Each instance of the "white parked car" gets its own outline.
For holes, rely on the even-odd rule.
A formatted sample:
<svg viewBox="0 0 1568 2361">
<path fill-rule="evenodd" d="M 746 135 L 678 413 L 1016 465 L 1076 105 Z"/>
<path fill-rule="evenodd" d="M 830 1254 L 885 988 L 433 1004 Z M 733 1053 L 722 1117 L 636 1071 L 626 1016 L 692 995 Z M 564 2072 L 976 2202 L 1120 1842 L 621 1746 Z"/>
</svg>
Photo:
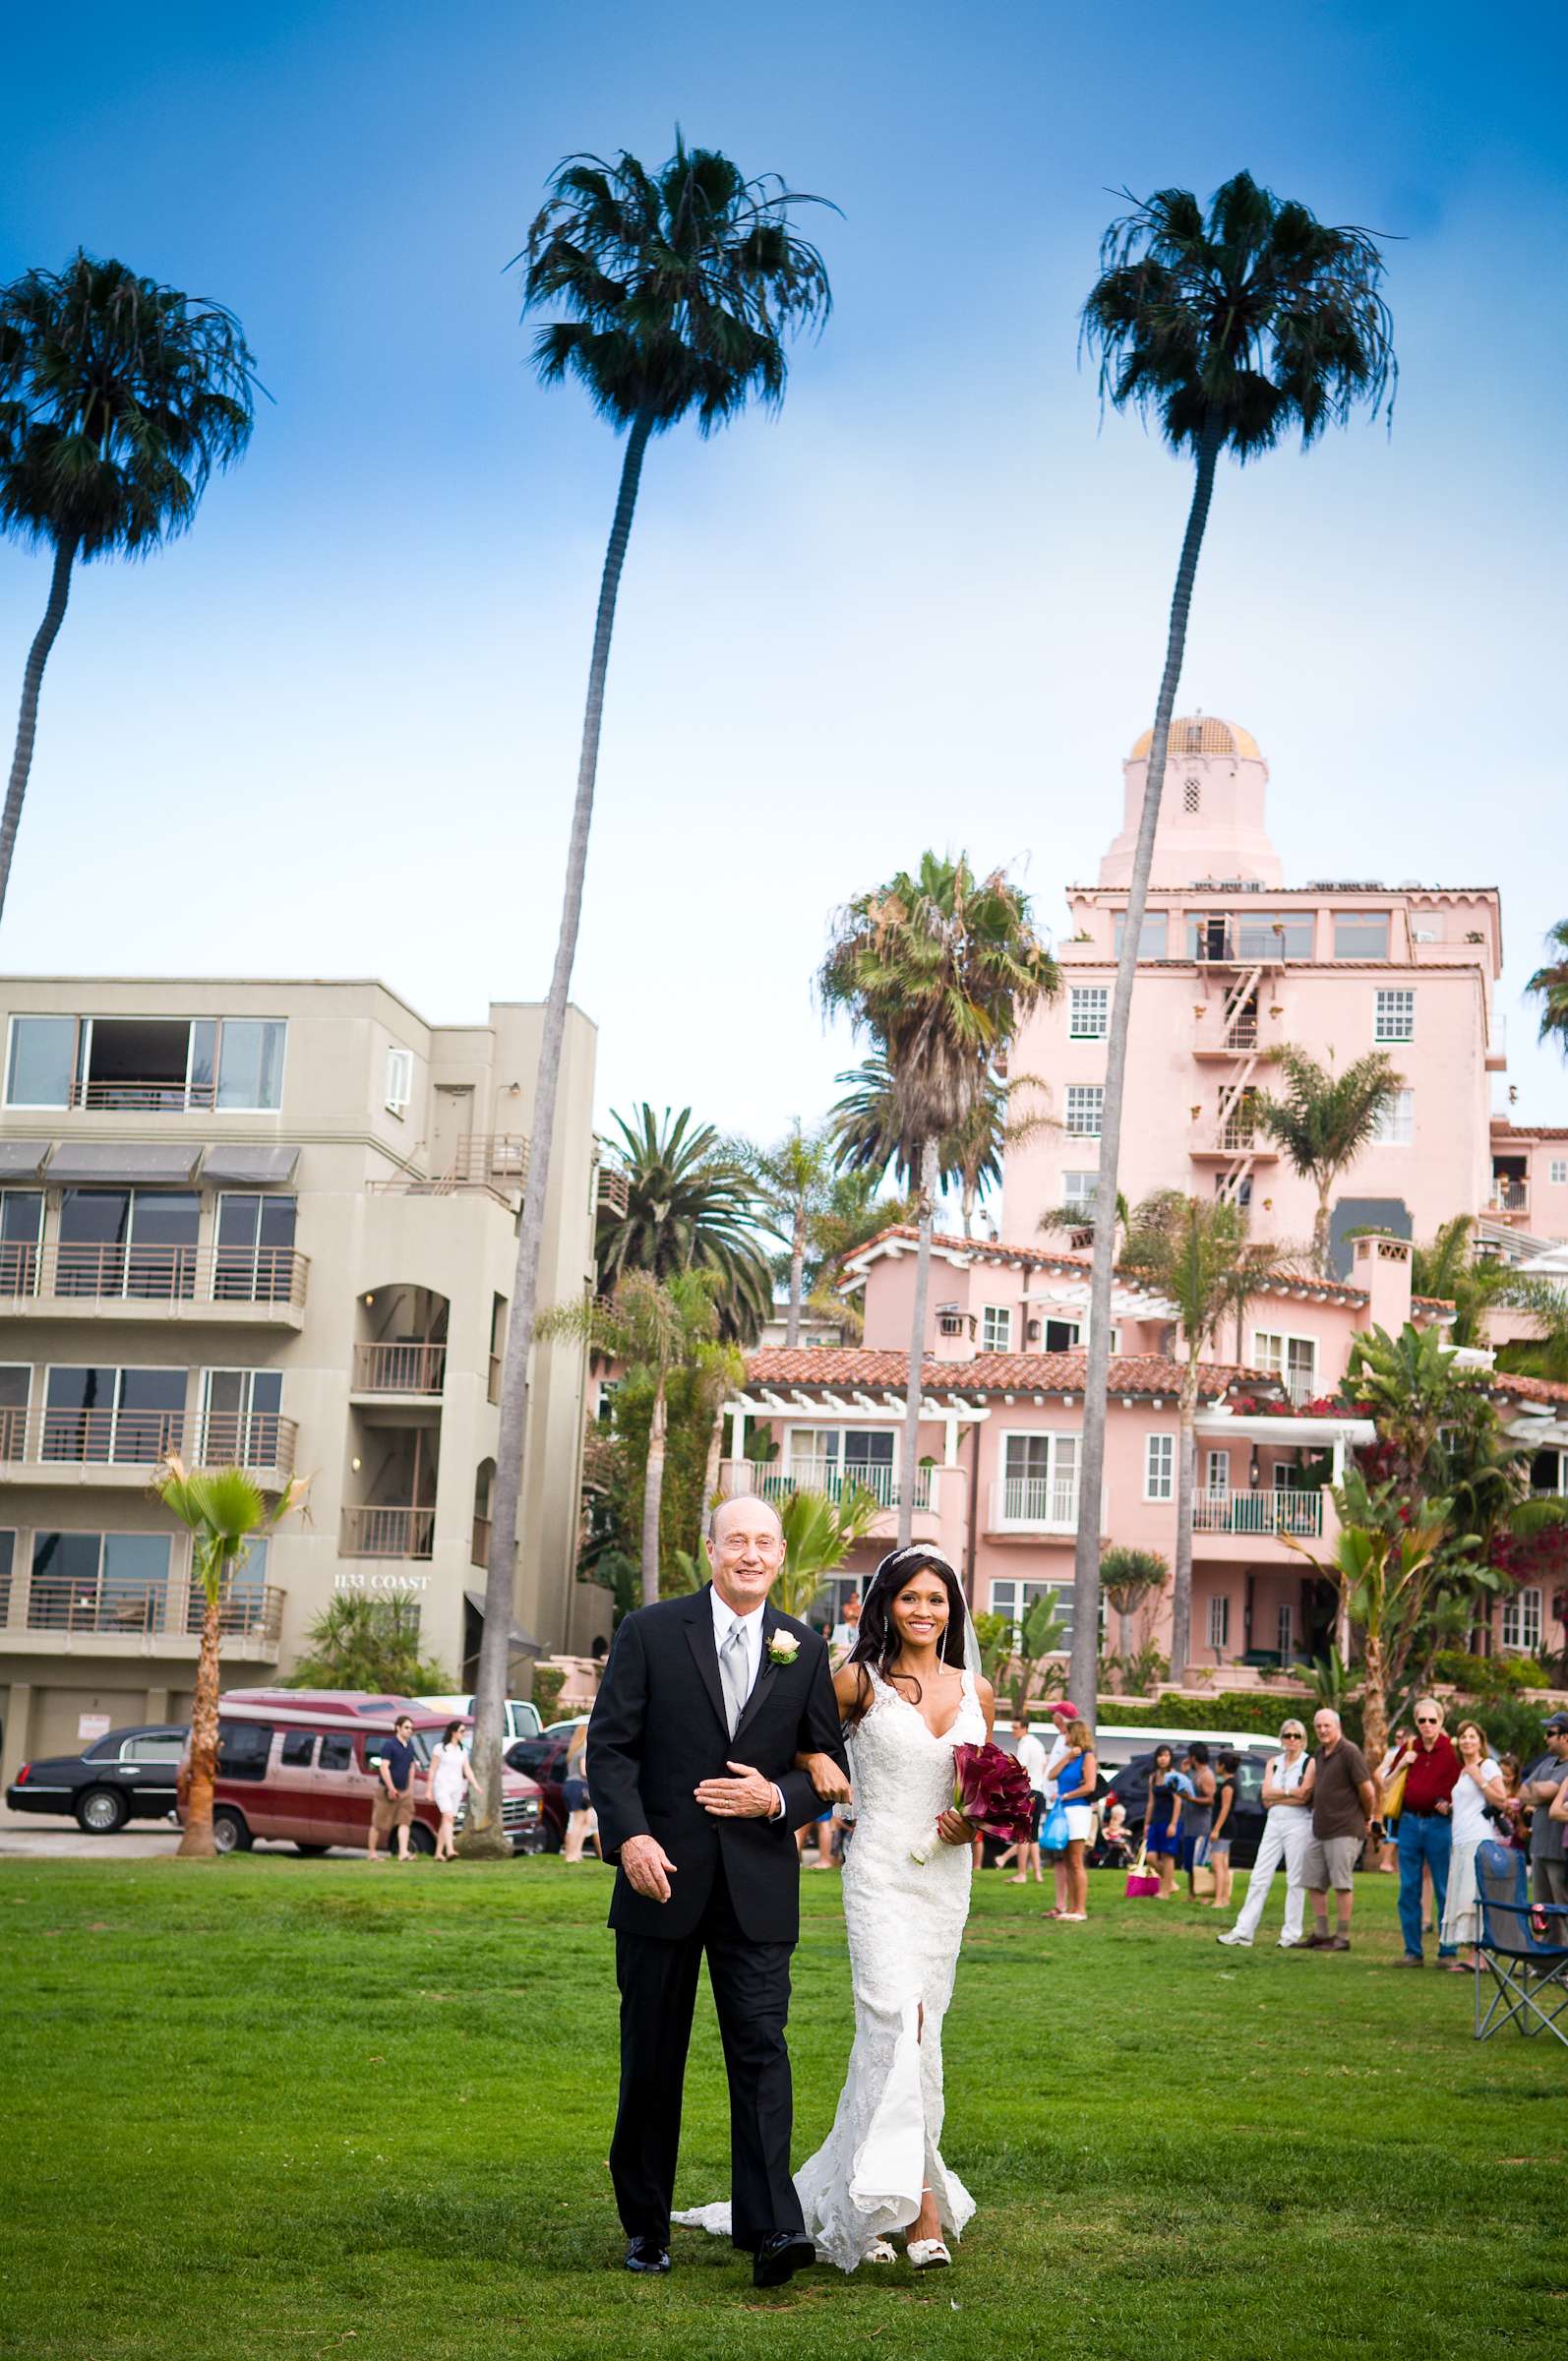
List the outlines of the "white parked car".
<svg viewBox="0 0 1568 2361">
<path fill-rule="evenodd" d="M 518 1739 L 540 1735 L 542 1727 L 541 1717 L 531 1701 L 509 1698 L 505 1702 L 504 1748 Z M 474 1696 L 456 1694 L 421 1697 L 412 1701 L 428 1712 L 466 1717 L 474 1715 Z"/>
</svg>

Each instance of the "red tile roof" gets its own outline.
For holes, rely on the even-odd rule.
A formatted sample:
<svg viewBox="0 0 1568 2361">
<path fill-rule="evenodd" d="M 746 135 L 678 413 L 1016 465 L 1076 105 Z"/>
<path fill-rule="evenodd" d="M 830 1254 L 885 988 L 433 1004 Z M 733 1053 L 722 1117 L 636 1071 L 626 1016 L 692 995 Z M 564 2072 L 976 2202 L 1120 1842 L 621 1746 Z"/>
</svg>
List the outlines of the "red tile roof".
<svg viewBox="0 0 1568 2361">
<path fill-rule="evenodd" d="M 873 1387 L 903 1389 L 907 1375 L 907 1356 L 902 1350 L 855 1348 L 764 1348 L 748 1356 L 748 1381 L 754 1386 L 817 1386 L 836 1390 Z M 1088 1357 L 1080 1352 L 1027 1355 L 982 1354 L 967 1362 L 925 1361 L 922 1385 L 930 1392 L 1083 1393 Z M 1124 1356 L 1112 1359 L 1108 1391 L 1112 1395 L 1175 1395 L 1179 1389 L 1185 1364 L 1158 1356 Z M 1200 1390 L 1208 1398 L 1219 1398 L 1233 1388 L 1285 1397 L 1277 1379 L 1245 1366 L 1204 1363 L 1200 1370 Z"/>
<path fill-rule="evenodd" d="M 1492 1387 L 1495 1392 L 1525 1400 L 1544 1402 L 1568 1402 L 1568 1383 L 1545 1380 L 1523 1374 L 1504 1371 L 1493 1371 Z"/>
<path fill-rule="evenodd" d="M 1088 1272 L 1092 1257 L 1086 1252 L 1019 1245 L 947 1234 L 933 1234 L 934 1247 L 993 1262 L 1020 1263 L 1038 1267 L 1061 1267 Z M 858 1263 L 874 1248 L 895 1239 L 916 1244 L 919 1234 L 915 1226 L 897 1224 L 889 1226 L 843 1258 L 847 1268 Z"/>
</svg>

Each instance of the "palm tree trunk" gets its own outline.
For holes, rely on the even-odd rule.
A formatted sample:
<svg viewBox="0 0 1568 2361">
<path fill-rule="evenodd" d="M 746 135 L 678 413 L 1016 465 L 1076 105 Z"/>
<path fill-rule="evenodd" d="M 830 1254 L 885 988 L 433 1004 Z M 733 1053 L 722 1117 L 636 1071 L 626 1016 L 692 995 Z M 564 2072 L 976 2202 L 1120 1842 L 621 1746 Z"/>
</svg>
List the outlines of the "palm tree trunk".
<svg viewBox="0 0 1568 2361">
<path fill-rule="evenodd" d="M 804 1265 L 807 1241 L 807 1216 L 804 1196 L 797 1202 L 793 1223 L 789 1296 L 786 1331 L 786 1347 L 793 1350 L 799 1345 L 804 1284 Z"/>
<path fill-rule="evenodd" d="M 212 1818 L 218 1736 L 220 1607 L 222 1569 L 217 1584 L 208 1585 L 192 1709 L 192 1744 L 191 1769 L 185 1822 L 177 1858 L 215 1858 Z"/>
<path fill-rule="evenodd" d="M 650 1423 L 644 1482 L 640 1549 L 643 1605 L 655 1604 L 659 1599 L 660 1549 L 660 1518 L 665 1465 L 668 1418 L 665 1386 L 661 1375 L 656 1384 Z"/>
<path fill-rule="evenodd" d="M 935 1202 L 938 1179 L 935 1139 L 928 1139 L 921 1150 L 919 1239 L 898 1497 L 897 1546 L 902 1549 L 910 1545 L 919 1456 L 919 1431 L 923 1394 L 924 1345 L 929 1289 Z"/>
<path fill-rule="evenodd" d="M 65 615 L 77 543 L 74 537 L 61 540 L 55 550 L 47 607 L 27 658 L 12 767 L 0 826 L 0 915 L 3 911 L 20 820 L 33 753 L 40 689 L 46 663 Z"/>
<path fill-rule="evenodd" d="M 478 1785 L 459 1848 L 472 1857 L 511 1858 L 511 1846 L 502 1828 L 502 1751 L 527 1403 L 528 1364 L 535 1316 L 540 1253 L 569 995 L 580 918 L 606 679 L 617 598 L 652 418 L 644 412 L 634 420 L 629 433 L 598 602 L 559 938 L 544 1020 L 530 1129 L 530 1153 L 519 1229 L 513 1302 L 504 1350 L 484 1624 L 476 1682 L 473 1765 Z"/>
<path fill-rule="evenodd" d="M 961 1194 L 962 1233 L 966 1240 L 973 1237 L 973 1225 L 978 1195 L 977 1185 L 966 1177 L 963 1183 Z"/>
<path fill-rule="evenodd" d="M 1330 1239 L 1331 1223 L 1330 1196 L 1334 1176 L 1330 1176 L 1320 1189 L 1314 1220 L 1312 1238 L 1312 1256 L 1317 1276 L 1325 1280 L 1331 1278 L 1330 1261 Z"/>
<path fill-rule="evenodd" d="M 1179 680 L 1192 588 L 1212 493 L 1221 441 L 1217 428 L 1205 430 L 1197 450 L 1195 478 L 1171 608 L 1165 667 L 1158 696 L 1139 828 L 1109 1028 L 1091 1283 L 1079 1507 L 1074 1569 L 1075 1605 L 1071 1667 L 1072 1692 L 1093 1727 L 1098 1656 L 1100 1537 L 1119 1149 L 1130 1012 L 1139 939 L 1145 911 L 1175 698 Z"/>
<path fill-rule="evenodd" d="M 1362 1688 L 1363 1753 L 1374 1770 L 1386 1751 L 1388 1739 L 1387 1697 L 1387 1672 L 1381 1636 L 1368 1632 L 1363 1639 L 1363 1684 Z"/>
<path fill-rule="evenodd" d="M 1191 1652 L 1192 1550 L 1196 1446 L 1195 1427 L 1199 1366 L 1194 1346 L 1181 1385 L 1177 1479 L 1176 1525 L 1173 1585 L 1172 1679 L 1182 1682 Z"/>
</svg>

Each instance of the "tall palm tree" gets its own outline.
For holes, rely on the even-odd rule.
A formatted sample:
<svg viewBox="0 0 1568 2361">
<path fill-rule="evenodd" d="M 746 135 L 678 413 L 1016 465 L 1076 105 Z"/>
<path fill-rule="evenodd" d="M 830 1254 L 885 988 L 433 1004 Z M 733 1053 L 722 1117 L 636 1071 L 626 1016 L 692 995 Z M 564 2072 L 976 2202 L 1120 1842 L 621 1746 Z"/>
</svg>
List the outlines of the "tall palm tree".
<svg viewBox="0 0 1568 2361">
<path fill-rule="evenodd" d="M 943 1189 L 958 1187 L 963 1236 L 972 1237 L 980 1190 L 1001 1180 L 1004 1150 L 1058 1126 L 1043 1108 L 1031 1107 L 1016 1116 L 1010 1112 L 1013 1093 L 1049 1092 L 1049 1083 L 1033 1073 L 1009 1078 L 993 1068 L 986 1070 L 969 1112 L 936 1142 L 937 1180 Z M 836 1078 L 846 1091 L 833 1108 L 831 1133 L 840 1161 L 878 1178 L 896 1158 L 899 1131 L 898 1093 L 885 1059 L 876 1055 Z"/>
<path fill-rule="evenodd" d="M 1329 422 L 1344 422 L 1360 401 L 1377 410 L 1395 381 L 1391 322 L 1380 292 L 1382 261 L 1374 240 L 1360 228 L 1326 226 L 1297 201 L 1281 201 L 1241 171 L 1215 193 L 1206 214 L 1190 192 L 1162 189 L 1111 224 L 1102 243 L 1100 274 L 1081 318 L 1085 340 L 1099 356 L 1102 398 L 1155 417 L 1170 449 L 1194 462 L 1193 488 L 1176 572 L 1108 1035 L 1083 1436 L 1081 1507 L 1075 1553 L 1074 1693 L 1093 1704 L 1098 1630 L 1098 1570 L 1114 1252 L 1114 1223 L 1131 999 L 1191 596 L 1219 460 L 1227 451 L 1239 462 L 1263 454 L 1295 430 L 1308 448 Z"/>
<path fill-rule="evenodd" d="M 1241 1311 L 1263 1283 L 1288 1265 L 1289 1249 L 1248 1240 L 1242 1210 L 1226 1200 L 1203 1200 L 1169 1190 L 1156 1192 L 1134 1208 L 1120 1265 L 1169 1300 L 1176 1307 L 1186 1350 L 1179 1390 L 1179 1435 L 1171 1661 L 1173 1677 L 1181 1681 L 1190 1652 L 1192 1552 L 1196 1453 L 1195 1426 L 1200 1388 L 1200 1365 L 1227 1317 Z"/>
<path fill-rule="evenodd" d="M 906 1182 L 920 1190 L 919 1249 L 907 1382 L 898 1536 L 900 1547 L 910 1543 L 923 1385 L 924 1346 L 933 1225 L 941 1140 L 966 1120 L 1027 1013 L 1060 988 L 1056 965 L 1032 927 L 1029 898 L 998 870 L 977 880 L 965 854 L 950 862 L 927 852 L 916 875 L 905 873 L 852 900 L 841 913 L 817 981 L 823 1003 L 848 1012 L 857 1031 L 871 1037 L 891 1081 L 893 1101 L 887 1129 L 847 1148 L 843 1161 L 864 1170 L 884 1170 L 891 1155 Z"/>
<path fill-rule="evenodd" d="M 137 275 L 116 260 L 98 261 L 80 250 L 61 272 L 32 270 L 0 290 L 0 528 L 53 552 L 48 603 L 27 659 L 12 766 L 0 826 L 0 905 L 3 909 L 33 751 L 42 675 L 66 612 L 74 564 L 108 555 L 142 556 L 190 527 L 211 472 L 241 457 L 253 428 L 255 366 L 237 319 L 226 308 Z"/>
<path fill-rule="evenodd" d="M 814 1225 L 830 1208 L 833 1172 L 831 1136 L 823 1125 L 807 1131 L 797 1117 L 783 1139 L 767 1149 L 741 1140 L 733 1144 L 733 1158 L 750 1181 L 767 1227 L 787 1244 L 789 1259 L 789 1294 L 785 1342 L 788 1349 L 798 1347 L 805 1291 L 805 1276 Z"/>
<path fill-rule="evenodd" d="M 628 1270 L 610 1299 L 585 1300 L 541 1313 L 536 1326 L 541 1340 L 570 1335 L 586 1341 L 597 1354 L 625 1364 L 628 1375 L 651 1385 L 652 1401 L 642 1503 L 640 1555 L 643 1604 L 654 1604 L 660 1595 L 660 1518 L 668 1426 L 668 1391 L 675 1371 L 690 1368 L 736 1383 L 744 1376 L 744 1363 L 735 1348 L 719 1341 L 718 1279 L 713 1271 L 682 1270 L 663 1280 L 647 1270 Z"/>
<path fill-rule="evenodd" d="M 541 1039 L 512 1308 L 503 1364 L 484 1630 L 476 1678 L 474 1766 L 480 1788 L 469 1826 L 491 1859 L 511 1857 L 501 1824 L 503 1716 L 531 1350 L 544 1215 L 569 992 L 579 925 L 607 671 L 618 591 L 647 445 L 691 415 L 704 436 L 741 414 L 753 397 L 777 410 L 786 389 L 788 336 L 825 322 L 831 299 L 824 260 L 790 224 L 804 198 L 772 175 L 747 180 L 727 155 L 686 146 L 678 135 L 675 156 L 652 173 L 626 151 L 612 160 L 574 155 L 559 166 L 525 247 L 524 313 L 559 305 L 567 314 L 539 330 L 534 358 L 543 384 L 576 379 L 601 416 L 628 437 L 597 607 L 560 930 Z"/>
<path fill-rule="evenodd" d="M 1311 1182 L 1318 1194 L 1310 1245 L 1313 1267 L 1319 1278 L 1331 1279 L 1331 1198 L 1337 1181 L 1371 1142 L 1403 1086 L 1403 1079 L 1384 1051 L 1371 1051 L 1340 1072 L 1322 1065 L 1305 1051 L 1287 1045 L 1275 1054 L 1286 1084 L 1284 1095 L 1259 1094 L 1254 1104 L 1256 1124 L 1278 1143 L 1295 1173 Z"/>
<path fill-rule="evenodd" d="M 772 1308 L 772 1267 L 756 1230 L 763 1211 L 753 1176 L 710 1125 L 694 1126 L 691 1108 L 660 1117 L 644 1102 L 631 1119 L 612 1115 L 621 1137 L 616 1146 L 618 1175 L 624 1185 L 613 1202 L 600 1203 L 594 1248 L 601 1292 L 609 1293 L 629 1270 L 643 1270 L 664 1278 L 684 1269 L 714 1273 L 721 1335 L 743 1342 L 754 1342 Z"/>
<path fill-rule="evenodd" d="M 1527 994 L 1538 997 L 1540 1002 L 1538 1038 L 1543 1041 L 1555 1036 L 1560 1049 L 1568 1057 L 1568 918 L 1556 923 L 1548 932 L 1544 941 L 1552 957 L 1535 972 L 1526 986 Z"/>
<path fill-rule="evenodd" d="M 294 1478 L 283 1491 L 270 1500 L 241 1469 L 190 1470 L 172 1453 L 154 1470 L 151 1489 L 193 1538 L 193 1573 L 204 1594 L 204 1614 L 192 1707 L 191 1777 L 185 1826 L 178 1851 L 185 1858 L 215 1858 L 212 1813 L 217 1755 L 220 1643 L 223 1604 L 255 1540 L 305 1503 L 310 1479 Z"/>
</svg>

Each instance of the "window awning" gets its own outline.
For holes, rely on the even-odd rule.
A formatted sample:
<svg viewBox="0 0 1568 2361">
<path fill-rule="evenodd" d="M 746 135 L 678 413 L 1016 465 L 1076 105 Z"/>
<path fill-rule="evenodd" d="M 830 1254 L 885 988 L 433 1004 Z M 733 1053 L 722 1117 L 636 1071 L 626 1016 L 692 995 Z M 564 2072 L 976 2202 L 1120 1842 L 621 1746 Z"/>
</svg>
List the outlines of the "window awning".
<svg viewBox="0 0 1568 2361">
<path fill-rule="evenodd" d="M 0 1139 L 0 1180 L 35 1180 L 50 1145 L 49 1140 Z"/>
<path fill-rule="evenodd" d="M 512 1653 L 519 1653 L 543 1657 L 547 1652 L 545 1645 L 513 1623 L 509 1634 L 509 1648 Z M 478 1590 L 465 1590 L 464 1595 L 466 1603 L 483 1618 L 486 1608 L 485 1593 Z"/>
<path fill-rule="evenodd" d="M 201 1150 L 200 1142 L 56 1142 L 45 1175 L 50 1183 L 187 1183 L 192 1180 Z"/>
<path fill-rule="evenodd" d="M 202 1169 L 203 1182 L 256 1185 L 278 1184 L 292 1180 L 300 1153 L 298 1144 L 255 1144 L 235 1143 L 208 1147 Z"/>
</svg>

